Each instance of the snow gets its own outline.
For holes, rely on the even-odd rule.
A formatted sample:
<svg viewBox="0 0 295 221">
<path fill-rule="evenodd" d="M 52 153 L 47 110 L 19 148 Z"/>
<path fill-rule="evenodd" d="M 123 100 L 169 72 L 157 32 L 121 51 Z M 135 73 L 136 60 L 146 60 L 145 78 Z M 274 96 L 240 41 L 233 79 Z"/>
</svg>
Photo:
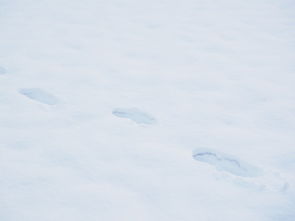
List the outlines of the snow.
<svg viewBox="0 0 295 221">
<path fill-rule="evenodd" d="M 0 66 L 0 75 L 3 75 L 7 73 L 6 69 Z"/>
<path fill-rule="evenodd" d="M 290 0 L 223 0 L 185 0 L 181 1 L 153 0 L 148 1 L 120 0 L 101 1 L 93 0 L 75 1 L 65 0 L 0 0 L 0 221 L 95 221 L 99 220 L 108 221 L 166 221 L 214 221 L 218 220 L 235 221 L 295 221 L 295 162 L 295 101 L 294 76 L 295 2 Z M 237 163 L 243 165 L 247 175 L 255 168 L 262 172 L 259 176 L 241 176 Z M 203 148 L 210 151 L 196 160 L 192 155 Z"/>
<path fill-rule="evenodd" d="M 199 149 L 194 151 L 193 156 L 195 160 L 203 162 L 210 164 L 214 166 L 219 170 L 223 170 L 233 174 L 237 176 L 250 177 L 258 176 L 261 175 L 261 171 L 257 168 L 244 162 L 243 162 L 235 157 L 229 156 L 223 153 L 217 153 L 217 152 L 206 149 L 199 150 Z"/>
<path fill-rule="evenodd" d="M 58 103 L 58 99 L 54 96 L 46 92 L 41 89 L 37 88 L 24 88 L 19 90 L 19 93 L 24 95 L 33 100 L 35 100 L 41 103 L 47 104 L 50 105 L 54 105 Z"/>
<path fill-rule="evenodd" d="M 113 115 L 114 115 L 121 118 L 127 118 L 139 124 L 154 124 L 156 121 L 153 117 L 147 114 L 136 108 L 116 108 L 112 111 Z"/>
</svg>

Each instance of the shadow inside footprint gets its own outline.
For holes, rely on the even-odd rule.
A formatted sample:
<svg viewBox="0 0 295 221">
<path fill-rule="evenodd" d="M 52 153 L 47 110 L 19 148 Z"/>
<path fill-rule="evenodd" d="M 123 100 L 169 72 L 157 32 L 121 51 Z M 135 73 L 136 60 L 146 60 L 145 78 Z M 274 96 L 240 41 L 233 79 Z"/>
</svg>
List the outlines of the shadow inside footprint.
<svg viewBox="0 0 295 221">
<path fill-rule="evenodd" d="M 138 109 L 134 108 L 117 108 L 112 111 L 112 114 L 118 117 L 123 118 L 127 118 L 137 123 L 138 124 L 152 124 L 156 123 L 156 122 L 155 118 L 154 118 L 146 113 L 145 113 Z"/>
<path fill-rule="evenodd" d="M 53 95 L 41 89 L 37 88 L 28 88 L 24 89 L 21 89 L 20 88 L 19 93 L 31 99 L 39 102 L 45 104 L 50 105 L 54 105 L 58 103 L 58 99 Z"/>
<path fill-rule="evenodd" d="M 0 66 L 0 75 L 3 75 L 7 73 L 7 70 L 4 68 Z"/>
<path fill-rule="evenodd" d="M 261 171 L 253 166 L 239 160 L 234 157 L 228 155 L 223 153 L 217 153 L 216 151 L 212 151 L 207 149 L 198 149 L 200 150 L 195 150 L 193 154 L 193 158 L 198 161 L 206 163 L 211 165 L 215 167 L 216 169 L 228 172 L 232 174 L 237 176 L 248 177 L 255 177 L 261 175 Z"/>
</svg>

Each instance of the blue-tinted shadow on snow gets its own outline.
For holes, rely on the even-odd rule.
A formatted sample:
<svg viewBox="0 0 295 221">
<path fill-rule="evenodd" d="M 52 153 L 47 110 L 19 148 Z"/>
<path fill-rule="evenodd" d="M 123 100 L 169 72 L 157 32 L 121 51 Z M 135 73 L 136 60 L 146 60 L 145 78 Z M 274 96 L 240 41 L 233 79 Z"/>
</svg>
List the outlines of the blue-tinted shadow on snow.
<svg viewBox="0 0 295 221">
<path fill-rule="evenodd" d="M 20 88 L 19 93 L 31 99 L 39 102 L 45 104 L 50 105 L 54 105 L 58 103 L 59 102 L 57 98 L 53 95 L 41 89 L 37 88 L 27 88 L 25 89 L 21 89 Z"/>
<path fill-rule="evenodd" d="M 112 112 L 112 114 L 118 117 L 122 118 L 126 118 L 131 120 L 137 123 L 138 124 L 152 124 L 156 123 L 156 122 L 155 118 L 154 118 L 148 114 L 136 108 L 115 108 Z"/>
<path fill-rule="evenodd" d="M 4 68 L 0 66 L 0 75 L 3 75 L 7 73 L 7 70 Z"/>
<path fill-rule="evenodd" d="M 244 177 L 256 177 L 262 175 L 262 174 L 261 170 L 247 163 L 243 162 L 235 157 L 233 157 L 223 153 L 218 153 L 218 152 L 207 149 L 198 149 L 193 152 L 193 157 L 195 160 L 209 164 L 213 166 L 218 170 L 223 171 L 225 171 L 234 175 Z"/>
</svg>

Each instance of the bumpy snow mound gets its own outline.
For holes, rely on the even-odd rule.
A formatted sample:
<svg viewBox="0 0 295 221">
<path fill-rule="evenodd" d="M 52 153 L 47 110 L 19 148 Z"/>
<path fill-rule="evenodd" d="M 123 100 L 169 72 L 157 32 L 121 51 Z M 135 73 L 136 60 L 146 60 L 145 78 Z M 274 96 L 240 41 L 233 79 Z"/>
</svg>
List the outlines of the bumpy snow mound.
<svg viewBox="0 0 295 221">
<path fill-rule="evenodd" d="M 216 169 L 228 172 L 232 174 L 237 176 L 248 177 L 255 177 L 263 174 L 262 173 L 258 168 L 257 168 L 236 158 L 223 153 L 218 153 L 218 152 L 207 149 L 199 149 L 194 151 L 193 156 L 194 159 L 201 162 L 207 163 L 215 167 Z"/>
<path fill-rule="evenodd" d="M 33 100 L 37 101 L 44 104 L 50 105 L 54 105 L 58 103 L 58 99 L 53 95 L 41 89 L 37 88 L 28 88 L 24 89 L 20 89 L 19 92 L 20 94 L 24 95 L 29 98 Z"/>
<path fill-rule="evenodd" d="M 156 119 L 148 114 L 136 108 L 115 108 L 112 113 L 116 116 L 122 118 L 127 118 L 137 123 L 138 124 L 152 124 L 156 123 Z"/>
</svg>

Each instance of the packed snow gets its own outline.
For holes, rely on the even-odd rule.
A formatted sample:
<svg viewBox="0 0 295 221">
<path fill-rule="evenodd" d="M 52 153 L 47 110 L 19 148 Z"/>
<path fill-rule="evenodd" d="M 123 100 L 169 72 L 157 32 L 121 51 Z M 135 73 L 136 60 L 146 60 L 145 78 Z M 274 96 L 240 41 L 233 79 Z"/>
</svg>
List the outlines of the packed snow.
<svg viewBox="0 0 295 221">
<path fill-rule="evenodd" d="M 181 0 L 152 0 L 148 1 L 120 0 L 99 1 L 95 0 L 0 0 L 0 221 L 174 221 L 295 221 L 295 215 L 295 46 L 295 0 Z"/>
</svg>

